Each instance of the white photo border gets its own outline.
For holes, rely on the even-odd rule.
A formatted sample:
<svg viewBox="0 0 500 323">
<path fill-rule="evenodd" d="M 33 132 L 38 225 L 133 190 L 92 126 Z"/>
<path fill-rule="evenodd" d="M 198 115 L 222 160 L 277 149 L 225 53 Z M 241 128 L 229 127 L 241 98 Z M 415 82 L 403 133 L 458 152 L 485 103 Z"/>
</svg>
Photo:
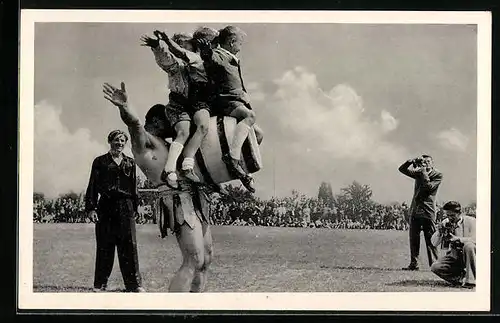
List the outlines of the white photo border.
<svg viewBox="0 0 500 323">
<path fill-rule="evenodd" d="M 236 11 L 124 10 L 21 10 L 20 51 L 19 164 L 18 269 L 18 307 L 23 310 L 51 309 L 70 310 L 228 310 L 245 310 L 384 311 L 490 311 L 490 258 L 491 240 L 490 233 L 491 213 L 490 209 L 491 165 L 491 66 L 492 24 L 490 12 L 396 11 Z M 34 28 L 36 22 L 98 22 L 121 23 L 187 23 L 191 22 L 216 23 L 333 23 L 374 24 L 470 24 L 477 25 L 477 66 L 478 70 L 477 97 L 477 261 L 477 285 L 475 291 L 467 292 L 347 293 L 190 293 L 183 294 L 153 293 L 33 293 L 33 204 L 34 122 Z"/>
</svg>

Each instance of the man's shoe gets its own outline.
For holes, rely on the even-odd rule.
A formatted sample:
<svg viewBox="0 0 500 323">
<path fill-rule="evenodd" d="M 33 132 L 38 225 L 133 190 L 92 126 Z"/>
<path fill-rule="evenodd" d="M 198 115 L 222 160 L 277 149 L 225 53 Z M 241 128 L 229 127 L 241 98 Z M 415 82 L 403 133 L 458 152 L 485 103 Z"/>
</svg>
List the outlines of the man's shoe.
<svg viewBox="0 0 500 323">
<path fill-rule="evenodd" d="M 107 290 L 107 287 L 105 286 L 100 287 L 102 288 L 95 287 L 93 288 L 93 292 L 103 292 Z"/>
<path fill-rule="evenodd" d="M 462 288 L 469 289 L 474 289 L 476 285 L 471 283 L 466 283 L 464 282 L 461 286 Z"/>
<path fill-rule="evenodd" d="M 240 179 L 240 180 L 245 188 L 250 192 L 253 193 L 255 193 L 254 183 L 254 179 L 251 176 L 247 175 Z"/>
<path fill-rule="evenodd" d="M 221 195 L 229 195 L 229 193 L 225 187 L 224 187 L 220 184 L 216 184 L 217 189 L 217 193 L 219 193 Z"/>
<path fill-rule="evenodd" d="M 182 176 L 193 182 L 198 183 L 202 182 L 201 181 L 199 177 L 195 174 L 193 169 L 185 169 L 187 170 L 182 170 Z"/>
<path fill-rule="evenodd" d="M 403 269 L 401 270 L 408 271 L 418 271 L 419 269 L 418 265 L 410 264 L 409 266 L 401 268 Z"/>
<path fill-rule="evenodd" d="M 240 161 L 234 158 L 228 154 L 224 154 L 222 157 L 223 162 L 229 167 L 229 170 L 232 175 L 238 178 L 240 178 L 246 176 L 245 172 L 241 167 L 239 163 Z"/>
<path fill-rule="evenodd" d="M 460 287 L 462 286 L 462 282 L 459 278 L 458 280 L 448 280 L 448 283 L 452 285 L 454 287 Z"/>
<path fill-rule="evenodd" d="M 213 184 L 207 184 L 207 188 L 211 194 L 214 193 L 216 193 L 220 195 L 228 195 L 229 193 L 221 184 L 217 184 L 215 183 Z"/>
</svg>

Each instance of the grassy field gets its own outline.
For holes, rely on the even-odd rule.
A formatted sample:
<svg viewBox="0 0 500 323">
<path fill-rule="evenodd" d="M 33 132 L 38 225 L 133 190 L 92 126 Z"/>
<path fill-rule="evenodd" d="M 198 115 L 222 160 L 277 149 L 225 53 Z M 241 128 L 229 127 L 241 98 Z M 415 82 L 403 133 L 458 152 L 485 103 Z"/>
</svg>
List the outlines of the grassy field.
<svg viewBox="0 0 500 323">
<path fill-rule="evenodd" d="M 421 270 L 417 272 L 406 272 L 399 269 L 408 264 L 408 233 L 401 231 L 346 230 L 258 227 L 214 226 L 213 231 L 215 253 L 206 292 L 362 292 L 458 291 L 431 273 L 428 267 L 422 238 L 421 259 Z M 95 248 L 94 228 L 93 224 L 35 224 L 34 235 L 34 271 L 33 284 L 35 292 L 90 292 L 93 283 Z M 167 292 L 169 281 L 182 262 L 174 236 L 160 239 L 157 225 L 137 225 L 140 267 L 145 287 L 148 292 Z M 116 258 L 109 284 L 111 291 L 119 291 L 124 287 Z"/>
</svg>

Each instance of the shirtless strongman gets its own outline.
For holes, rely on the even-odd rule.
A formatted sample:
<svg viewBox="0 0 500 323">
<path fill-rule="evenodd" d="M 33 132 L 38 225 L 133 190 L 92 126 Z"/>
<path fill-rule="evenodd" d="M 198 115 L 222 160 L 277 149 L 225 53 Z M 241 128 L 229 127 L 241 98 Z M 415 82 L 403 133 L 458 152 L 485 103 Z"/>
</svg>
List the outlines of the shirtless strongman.
<svg viewBox="0 0 500 323">
<path fill-rule="evenodd" d="M 181 266 L 170 283 L 169 292 L 203 292 L 206 283 L 208 267 L 212 259 L 213 248 L 210 228 L 208 223 L 209 215 L 209 198 L 206 192 L 196 186 L 189 184 L 181 185 L 178 190 L 169 189 L 162 180 L 162 176 L 168 153 L 168 144 L 164 139 L 171 130 L 165 121 L 163 105 L 156 105 L 151 108 L 146 115 L 144 127 L 129 104 L 123 81 L 120 90 L 105 82 L 103 89 L 105 98 L 118 107 L 122 121 L 127 125 L 130 134 L 132 150 L 136 163 L 152 183 L 157 186 L 160 193 L 160 197 L 157 206 L 160 213 L 160 224 L 162 237 L 166 236 L 168 228 L 175 233 L 183 257 L 183 261 Z"/>
</svg>

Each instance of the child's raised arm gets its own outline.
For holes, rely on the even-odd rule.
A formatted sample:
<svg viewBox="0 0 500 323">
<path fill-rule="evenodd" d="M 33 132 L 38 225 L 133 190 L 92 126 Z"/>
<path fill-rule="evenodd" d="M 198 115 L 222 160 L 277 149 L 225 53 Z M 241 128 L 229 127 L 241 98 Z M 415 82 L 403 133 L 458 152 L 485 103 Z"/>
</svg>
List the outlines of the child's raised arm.
<svg viewBox="0 0 500 323">
<path fill-rule="evenodd" d="M 212 48 L 211 42 L 205 39 L 201 39 L 197 40 L 197 45 L 200 50 L 200 56 L 205 63 L 214 64 L 222 64 L 222 59 L 219 54 L 216 53 Z"/>
<path fill-rule="evenodd" d="M 164 41 L 167 45 L 169 50 L 172 54 L 178 58 L 179 58 L 188 63 L 189 63 L 189 58 L 187 54 L 187 50 L 186 50 L 181 47 L 167 36 L 166 33 L 157 30 L 155 31 L 154 32 L 155 36 L 159 38 Z"/>
<path fill-rule="evenodd" d="M 155 34 L 156 39 L 146 36 L 141 37 L 142 42 L 141 46 L 145 46 L 150 47 L 154 55 L 156 63 L 161 69 L 170 74 L 174 73 L 178 70 L 180 61 L 178 58 L 174 57 L 173 53 L 164 49 L 160 44 L 160 40 L 159 36 Z"/>
</svg>

